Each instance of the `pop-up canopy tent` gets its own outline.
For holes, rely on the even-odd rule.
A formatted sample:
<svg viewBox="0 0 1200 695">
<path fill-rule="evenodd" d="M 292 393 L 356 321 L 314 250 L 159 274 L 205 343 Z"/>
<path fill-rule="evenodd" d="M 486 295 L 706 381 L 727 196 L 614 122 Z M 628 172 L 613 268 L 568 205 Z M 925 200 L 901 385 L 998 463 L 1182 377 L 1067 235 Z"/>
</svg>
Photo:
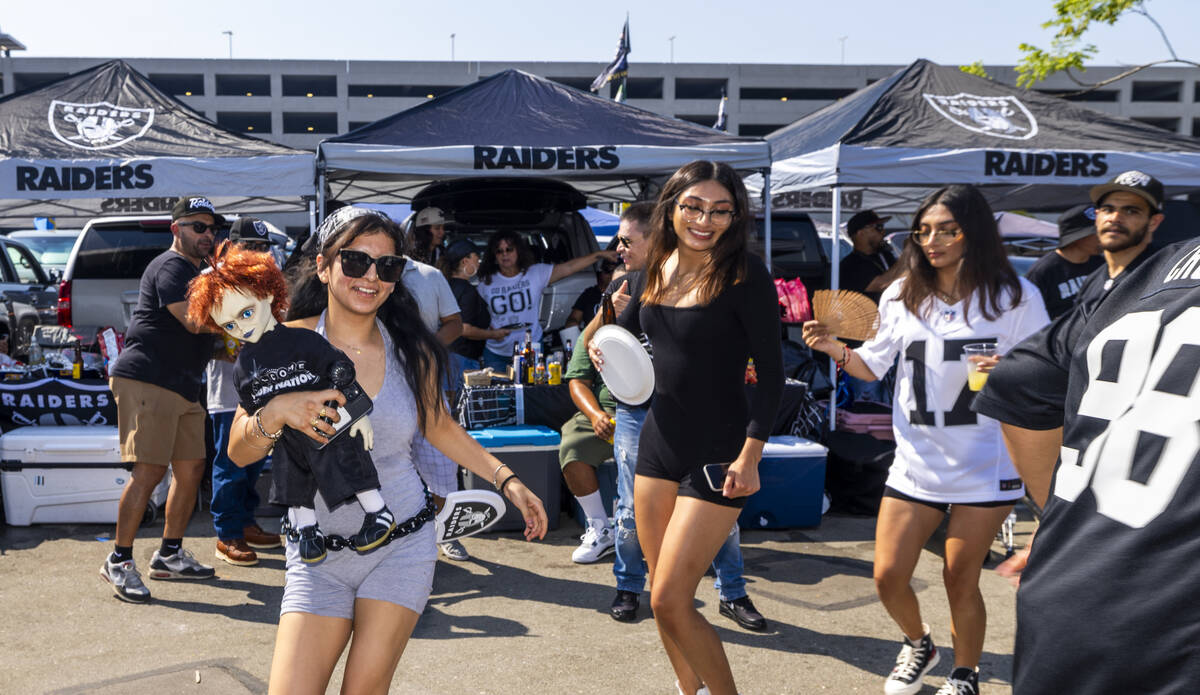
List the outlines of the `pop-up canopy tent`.
<svg viewBox="0 0 1200 695">
<path fill-rule="evenodd" d="M 208 196 L 222 213 L 303 211 L 307 204 L 303 197 L 313 198 L 313 154 L 227 131 L 151 85 L 149 80 L 122 61 L 110 61 L 46 85 L 0 99 L 0 226 L 32 225 L 34 216 L 69 218 L 81 221 L 97 216 L 169 211 L 179 196 L 192 193 Z"/>
<path fill-rule="evenodd" d="M 1067 100 L 998 83 L 920 59 L 909 66 L 766 137 L 772 148 L 772 190 L 777 207 L 810 207 L 816 198 L 826 209 L 842 205 L 885 212 L 912 212 L 921 198 L 932 189 L 950 182 L 980 185 L 996 209 L 1061 210 L 1086 200 L 1086 189 L 1125 170 L 1139 169 L 1164 181 L 1169 195 L 1200 190 L 1200 139 L 1183 136 L 1128 119 L 1105 115 Z"/>
<path fill-rule="evenodd" d="M 507 70 L 324 142 L 318 148 L 319 189 L 344 202 L 407 202 L 427 183 L 446 178 L 477 176 L 550 177 L 566 181 L 593 200 L 632 200 L 649 195 L 651 184 L 688 162 L 698 159 L 718 160 L 743 171 L 764 170 L 770 165 L 768 144 L 760 138 L 740 137 L 604 99 L 519 70 Z"/>
</svg>

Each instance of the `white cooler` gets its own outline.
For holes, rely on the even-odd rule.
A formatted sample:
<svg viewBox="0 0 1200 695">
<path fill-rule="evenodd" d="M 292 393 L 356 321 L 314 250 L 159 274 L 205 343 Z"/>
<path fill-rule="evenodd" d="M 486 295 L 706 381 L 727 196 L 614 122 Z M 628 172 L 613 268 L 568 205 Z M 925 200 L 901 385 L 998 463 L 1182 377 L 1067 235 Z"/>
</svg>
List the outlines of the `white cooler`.
<svg viewBox="0 0 1200 695">
<path fill-rule="evenodd" d="M 119 499 L 129 477 L 129 469 L 121 462 L 118 429 L 114 427 L 92 426 L 28 426 L 12 430 L 0 437 L 0 478 L 5 516 L 8 525 L 21 526 L 44 523 L 116 523 Z M 165 503 L 170 478 L 169 473 L 154 491 L 149 505 L 155 511 Z"/>
</svg>

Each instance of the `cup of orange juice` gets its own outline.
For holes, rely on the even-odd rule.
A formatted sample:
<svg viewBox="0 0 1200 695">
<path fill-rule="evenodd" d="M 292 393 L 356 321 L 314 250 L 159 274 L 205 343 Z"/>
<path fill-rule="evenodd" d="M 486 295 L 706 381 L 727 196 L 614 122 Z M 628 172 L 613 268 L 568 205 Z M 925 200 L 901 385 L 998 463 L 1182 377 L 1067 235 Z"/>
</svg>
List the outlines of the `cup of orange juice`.
<svg viewBox="0 0 1200 695">
<path fill-rule="evenodd" d="M 972 391 L 981 391 L 987 381 L 988 372 L 979 370 L 980 363 L 988 361 L 997 355 L 997 347 L 995 343 L 976 343 L 963 346 L 964 354 L 967 361 L 968 377 L 968 388 Z"/>
</svg>

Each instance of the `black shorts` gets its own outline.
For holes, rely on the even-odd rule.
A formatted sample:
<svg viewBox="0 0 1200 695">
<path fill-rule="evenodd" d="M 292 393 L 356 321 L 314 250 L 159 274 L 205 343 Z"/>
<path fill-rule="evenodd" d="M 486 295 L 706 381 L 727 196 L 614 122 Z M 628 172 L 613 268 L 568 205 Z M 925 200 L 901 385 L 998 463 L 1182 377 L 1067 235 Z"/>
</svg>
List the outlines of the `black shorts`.
<svg viewBox="0 0 1200 695">
<path fill-rule="evenodd" d="M 722 506 L 737 508 L 744 508 L 748 497 L 728 498 L 723 496 L 721 492 L 711 490 L 703 473 L 702 466 L 697 466 L 672 470 L 652 458 L 640 456 L 635 471 L 637 475 L 677 482 L 679 486 L 678 495 L 695 498 Z"/>
<path fill-rule="evenodd" d="M 949 510 L 951 503 L 935 502 L 920 499 L 899 491 L 889 486 L 885 486 L 883 496 L 898 499 L 923 505 L 936 509 L 944 513 Z M 957 502 L 952 504 L 959 506 L 984 507 L 999 507 L 1013 505 L 1017 500 L 1014 499 L 1010 500 L 1002 500 L 982 502 L 975 502 L 965 503 Z"/>
</svg>

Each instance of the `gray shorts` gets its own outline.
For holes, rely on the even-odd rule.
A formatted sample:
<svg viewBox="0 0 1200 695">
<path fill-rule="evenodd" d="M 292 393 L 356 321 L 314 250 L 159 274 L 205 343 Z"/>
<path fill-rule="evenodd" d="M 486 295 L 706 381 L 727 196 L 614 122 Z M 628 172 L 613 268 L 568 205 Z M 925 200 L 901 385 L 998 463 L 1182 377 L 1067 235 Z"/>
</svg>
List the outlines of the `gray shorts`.
<svg viewBox="0 0 1200 695">
<path fill-rule="evenodd" d="M 431 592 L 437 553 L 434 537 L 434 523 L 426 523 L 418 532 L 395 540 L 385 546 L 365 555 L 360 555 L 348 549 L 330 553 L 323 562 L 315 566 L 307 565 L 300 560 L 296 544 L 289 541 L 286 548 L 286 580 L 280 613 L 298 612 L 353 620 L 355 600 L 359 598 L 382 600 L 402 606 L 420 614 Z"/>
</svg>

